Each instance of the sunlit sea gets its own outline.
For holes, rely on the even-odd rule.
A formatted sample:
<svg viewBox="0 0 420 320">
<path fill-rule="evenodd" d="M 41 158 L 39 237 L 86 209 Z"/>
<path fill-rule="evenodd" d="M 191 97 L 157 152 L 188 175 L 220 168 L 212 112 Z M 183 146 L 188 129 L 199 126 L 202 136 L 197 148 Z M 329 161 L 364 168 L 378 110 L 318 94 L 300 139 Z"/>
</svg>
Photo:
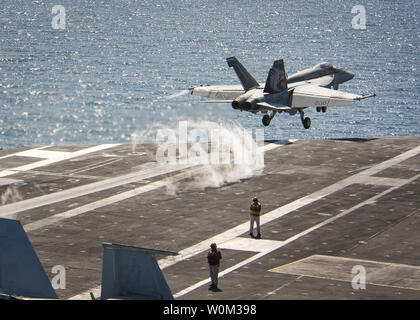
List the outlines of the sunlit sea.
<svg viewBox="0 0 420 320">
<path fill-rule="evenodd" d="M 313 107 L 306 112 L 312 119 L 312 128 L 304 130 L 298 116 L 278 115 L 264 131 L 265 139 L 352 138 L 420 134 L 420 87 L 419 20 L 420 2 L 407 0 L 397 1 L 377 0 L 364 2 L 331 0 L 255 1 L 183 0 L 169 1 L 65 0 L 43 1 L 16 0 L 2 2 L 0 9 L 0 147 L 112 143 L 130 143 L 134 134 L 154 125 L 173 127 L 179 121 L 213 121 L 219 123 L 235 123 L 247 129 L 262 128 L 261 115 L 233 110 L 229 104 L 199 103 L 200 99 L 187 94 L 190 87 L 202 84 L 239 84 L 235 74 L 226 64 L 225 57 L 236 56 L 258 81 L 264 82 L 274 59 L 284 58 L 287 73 L 291 74 L 324 61 L 353 72 L 356 78 L 341 86 L 340 90 L 359 94 L 376 93 L 377 97 L 358 102 L 354 107 L 329 108 L 327 113 L 317 113 Z M 352 8 L 363 3 L 366 19 L 365 29 L 356 29 L 352 22 L 358 13 L 352 13 Z M 64 29 L 57 29 L 53 22 L 58 13 L 52 11 L 57 4 L 65 9 Z"/>
</svg>

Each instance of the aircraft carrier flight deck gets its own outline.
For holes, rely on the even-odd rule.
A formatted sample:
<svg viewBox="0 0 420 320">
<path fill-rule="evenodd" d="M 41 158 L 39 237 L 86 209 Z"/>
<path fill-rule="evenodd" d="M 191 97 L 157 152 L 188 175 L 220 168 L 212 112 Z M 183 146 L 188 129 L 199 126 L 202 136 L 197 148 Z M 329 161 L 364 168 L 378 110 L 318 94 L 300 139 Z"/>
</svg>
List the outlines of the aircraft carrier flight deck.
<svg viewBox="0 0 420 320">
<path fill-rule="evenodd" d="M 59 264 L 66 269 L 66 289 L 56 290 L 59 299 L 90 299 L 90 292 L 99 297 L 102 272 L 102 243 L 113 243 L 178 252 L 176 256 L 157 256 L 157 260 L 175 299 L 241 300 L 290 299 L 420 299 L 420 136 L 351 139 L 299 140 L 287 143 L 266 141 L 264 148 L 264 169 L 251 177 L 217 187 L 198 188 L 194 183 L 201 172 L 200 166 L 174 166 L 158 164 L 153 160 L 156 146 L 121 144 L 74 146 L 22 147 L 0 151 L 0 192 L 3 204 L 0 208 L 0 217 L 20 220 L 49 278 L 53 278 L 52 268 Z M 219 278 L 220 292 L 208 291 L 209 275 L 206 254 L 214 241 L 222 251 Z M 261 229 L 262 239 L 252 239 L 249 235 L 249 206 L 254 195 L 262 202 Z"/>
</svg>

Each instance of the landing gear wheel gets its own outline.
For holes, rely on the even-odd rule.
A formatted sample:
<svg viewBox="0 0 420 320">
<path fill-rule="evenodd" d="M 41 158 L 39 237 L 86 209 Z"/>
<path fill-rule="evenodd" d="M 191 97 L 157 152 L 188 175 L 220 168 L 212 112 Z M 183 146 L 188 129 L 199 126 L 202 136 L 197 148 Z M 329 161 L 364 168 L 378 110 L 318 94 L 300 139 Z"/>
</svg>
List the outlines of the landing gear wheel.
<svg viewBox="0 0 420 320">
<path fill-rule="evenodd" d="M 304 116 L 304 112 L 303 109 L 298 109 L 298 110 L 300 114 L 301 121 L 305 129 L 309 129 L 311 125 L 311 119 L 308 117 L 305 118 Z"/>
<path fill-rule="evenodd" d="M 311 119 L 308 117 L 307 117 L 303 119 L 303 125 L 305 129 L 309 129 L 311 125 Z"/>
<path fill-rule="evenodd" d="M 264 115 L 262 119 L 262 122 L 264 126 L 268 126 L 269 125 L 271 121 L 271 117 L 268 115 Z"/>
</svg>

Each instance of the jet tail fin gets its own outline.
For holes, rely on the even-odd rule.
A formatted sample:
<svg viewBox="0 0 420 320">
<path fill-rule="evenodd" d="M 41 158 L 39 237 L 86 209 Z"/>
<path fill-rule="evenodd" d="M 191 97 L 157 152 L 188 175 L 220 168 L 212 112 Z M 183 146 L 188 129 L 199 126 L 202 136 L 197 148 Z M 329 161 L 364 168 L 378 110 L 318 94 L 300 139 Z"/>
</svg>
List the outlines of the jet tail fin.
<svg viewBox="0 0 420 320">
<path fill-rule="evenodd" d="M 247 91 L 256 87 L 259 87 L 259 84 L 238 60 L 236 57 L 230 57 L 226 59 L 227 62 L 229 67 L 233 67 L 245 91 Z"/>
<path fill-rule="evenodd" d="M 26 233 L 20 222 L 12 219 L 0 218 L 0 293 L 15 296 L 21 296 L 27 298 L 57 299 L 58 297 Z"/>
<path fill-rule="evenodd" d="M 287 79 L 284 65 L 284 61 L 281 59 L 282 60 L 278 60 L 274 61 L 272 68 L 269 71 L 267 79 L 264 90 L 264 92 L 269 93 L 278 93 L 283 91 L 288 88 L 287 87 Z"/>
<path fill-rule="evenodd" d="M 108 299 L 112 298 L 127 299 L 156 300 L 174 300 L 173 296 L 164 276 L 155 258 L 155 254 L 159 254 L 169 256 L 177 255 L 179 253 L 173 252 L 134 247 L 117 244 L 103 243 L 104 252 L 103 259 L 102 284 L 101 291 L 101 299 Z"/>
</svg>

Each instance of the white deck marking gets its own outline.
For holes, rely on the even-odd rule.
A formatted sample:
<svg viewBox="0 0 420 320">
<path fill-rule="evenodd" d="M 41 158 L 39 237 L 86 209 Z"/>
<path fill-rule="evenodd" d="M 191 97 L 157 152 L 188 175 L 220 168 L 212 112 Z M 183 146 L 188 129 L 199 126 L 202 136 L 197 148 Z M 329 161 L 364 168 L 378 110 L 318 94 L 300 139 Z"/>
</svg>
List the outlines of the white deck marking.
<svg viewBox="0 0 420 320">
<path fill-rule="evenodd" d="M 5 218 L 12 216 L 20 212 L 55 203 L 83 196 L 100 191 L 109 189 L 123 185 L 128 184 L 142 180 L 149 179 L 161 175 L 173 172 L 187 168 L 191 166 L 174 165 L 174 166 L 155 167 L 141 171 L 99 181 L 73 188 L 48 194 L 41 196 L 1 206 L 0 207 L 0 217 Z"/>
<path fill-rule="evenodd" d="M 370 176 L 368 180 L 363 182 L 366 184 L 373 185 L 393 186 L 396 186 L 402 183 L 408 179 L 391 178 L 379 177 Z"/>
<path fill-rule="evenodd" d="M 33 231 L 52 224 L 92 211 L 96 209 L 116 203 L 138 195 L 158 189 L 173 183 L 187 178 L 201 169 L 200 167 L 184 172 L 180 173 L 165 179 L 150 183 L 146 185 L 103 199 L 78 207 L 74 209 L 53 215 L 43 219 L 41 219 L 23 226 L 25 231 L 28 232 Z"/>
<path fill-rule="evenodd" d="M 115 162 L 120 161 L 121 161 L 121 157 L 117 158 L 115 158 L 107 159 L 103 161 L 93 163 L 86 166 L 69 171 L 66 172 L 67 175 L 71 176 L 78 173 L 91 170 L 108 165 Z"/>
<path fill-rule="evenodd" d="M 397 288 L 420 291 L 420 267 L 418 266 L 393 263 L 378 261 L 342 257 L 319 255 L 316 254 L 300 260 L 281 266 L 274 268 L 268 271 L 299 276 L 333 280 L 351 282 L 354 275 L 351 274 L 352 267 L 356 265 L 362 265 L 366 270 L 366 284 L 378 286 Z"/>
<path fill-rule="evenodd" d="M 25 156 L 25 155 L 27 151 L 36 150 L 42 150 L 49 147 L 50 146 L 42 146 L 44 147 L 39 147 L 22 151 L 15 153 L 8 154 L 0 157 L 0 160 L 3 159 L 16 156 Z"/>
<path fill-rule="evenodd" d="M 218 247 L 222 249 L 226 249 L 244 251 L 263 252 L 268 251 L 272 251 L 277 248 L 281 245 L 283 241 L 278 241 L 261 239 L 257 240 L 249 238 L 240 237 L 236 237 L 221 244 Z"/>
<path fill-rule="evenodd" d="M 198 166 L 198 164 L 193 163 L 189 164 L 167 164 L 120 176 L 99 181 L 73 188 L 17 202 L 5 205 L 0 207 L 0 217 L 4 218 L 15 217 L 16 213 L 59 202 L 87 195 L 93 193 L 109 189 L 123 185 L 147 179 L 174 172 L 191 168 Z M 264 152 L 282 146 L 278 144 L 269 144 L 263 147 Z M 103 198 L 104 206 L 112 203 Z M 99 203 L 95 202 L 95 208 L 99 208 Z M 160 187 L 166 186 L 170 183 L 168 182 Z M 124 200 L 121 196 L 119 201 Z M 154 184 L 152 190 L 156 189 Z M 124 192 L 125 197 L 129 195 Z M 131 196 L 135 196 L 134 192 Z"/>
<path fill-rule="evenodd" d="M 49 165 L 57 162 L 62 161 L 81 156 L 91 153 L 111 148 L 120 145 L 118 144 L 105 144 L 96 146 L 83 149 L 78 151 L 72 152 L 51 151 L 43 150 L 49 146 L 27 150 L 2 157 L 0 159 L 2 159 L 14 156 L 30 157 L 41 158 L 45 158 L 45 160 L 36 161 L 36 162 L 21 166 L 4 170 L 0 172 L 0 177 L 5 177 L 23 171 L 27 171 L 32 169 L 41 167 Z"/>
</svg>

